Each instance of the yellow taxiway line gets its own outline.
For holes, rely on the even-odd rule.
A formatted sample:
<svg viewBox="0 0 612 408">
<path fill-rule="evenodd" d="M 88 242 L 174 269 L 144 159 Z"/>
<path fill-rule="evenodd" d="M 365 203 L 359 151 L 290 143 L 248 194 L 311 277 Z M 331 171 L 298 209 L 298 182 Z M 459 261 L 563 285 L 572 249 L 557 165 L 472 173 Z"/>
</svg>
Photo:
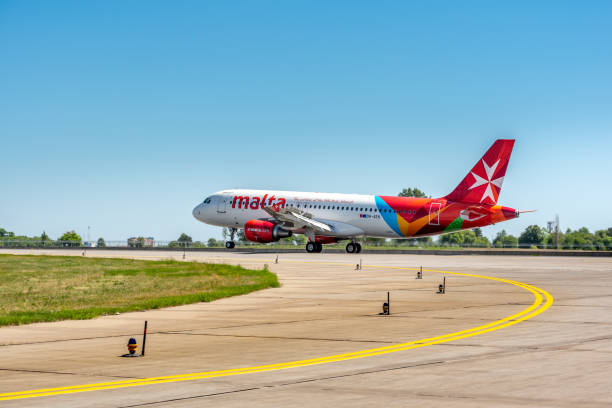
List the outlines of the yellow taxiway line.
<svg viewBox="0 0 612 408">
<path fill-rule="evenodd" d="M 368 357 L 428 346 L 457 340 L 482 334 L 501 329 L 521 322 L 531 318 L 543 312 L 553 304 L 553 297 L 546 291 L 533 285 L 511 280 L 482 275 L 427 269 L 423 272 L 434 272 L 468 277 L 485 279 L 515 285 L 534 294 L 534 301 L 530 306 L 519 312 L 487 324 L 456 332 L 434 337 L 393 345 L 328 356 L 280 363 L 232 369 L 135 379 L 31 390 L 4 393 L 0 393 L 0 400 L 9 400 L 57 395 L 157 384 L 245 374 L 294 368 L 335 362 Z M 414 268 L 379 265 L 364 265 L 362 267 L 388 269 L 415 270 Z M 347 265 L 338 263 L 323 262 L 289 261 L 295 263 L 320 263 L 338 265 Z"/>
</svg>

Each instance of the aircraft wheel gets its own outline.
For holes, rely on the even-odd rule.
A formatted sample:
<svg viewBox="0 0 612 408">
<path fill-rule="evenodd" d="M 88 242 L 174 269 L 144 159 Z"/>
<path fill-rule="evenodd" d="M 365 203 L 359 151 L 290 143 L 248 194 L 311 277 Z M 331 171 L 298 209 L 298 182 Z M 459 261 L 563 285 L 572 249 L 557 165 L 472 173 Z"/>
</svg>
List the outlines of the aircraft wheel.
<svg viewBox="0 0 612 408">
<path fill-rule="evenodd" d="M 232 241 L 226 241 L 225 246 L 227 249 L 231 249 L 235 247 L 235 243 Z"/>
<path fill-rule="evenodd" d="M 315 242 L 308 242 L 306 245 L 306 250 L 308 253 L 312 253 L 316 252 L 317 247 Z"/>
<path fill-rule="evenodd" d="M 317 253 L 321 253 L 322 252 L 322 248 L 323 248 L 321 243 L 318 242 L 314 244 L 316 244 L 316 251 Z"/>
<path fill-rule="evenodd" d="M 356 249 L 355 253 L 356 251 L 356 253 L 360 253 L 362 249 L 362 247 L 360 243 L 355 243 Z"/>
<path fill-rule="evenodd" d="M 346 252 L 349 253 L 355 253 L 356 249 L 356 245 L 353 243 L 351 242 L 346 245 Z"/>
</svg>

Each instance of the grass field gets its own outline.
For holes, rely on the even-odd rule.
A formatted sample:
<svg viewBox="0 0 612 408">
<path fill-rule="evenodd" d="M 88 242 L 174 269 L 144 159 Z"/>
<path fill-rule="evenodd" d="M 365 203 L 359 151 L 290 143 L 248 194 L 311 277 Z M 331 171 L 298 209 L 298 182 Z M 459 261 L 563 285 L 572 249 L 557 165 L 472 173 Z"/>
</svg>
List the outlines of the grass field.
<svg viewBox="0 0 612 408">
<path fill-rule="evenodd" d="M 206 302 L 225 297 L 239 295 L 266 288 L 279 286 L 276 275 L 266 269 L 252 270 L 238 266 L 175 261 L 171 260 L 157 261 L 59 256 L 0 255 L 0 326 L 72 319 L 89 319 L 101 315 L 158 308 L 200 302 Z"/>
</svg>

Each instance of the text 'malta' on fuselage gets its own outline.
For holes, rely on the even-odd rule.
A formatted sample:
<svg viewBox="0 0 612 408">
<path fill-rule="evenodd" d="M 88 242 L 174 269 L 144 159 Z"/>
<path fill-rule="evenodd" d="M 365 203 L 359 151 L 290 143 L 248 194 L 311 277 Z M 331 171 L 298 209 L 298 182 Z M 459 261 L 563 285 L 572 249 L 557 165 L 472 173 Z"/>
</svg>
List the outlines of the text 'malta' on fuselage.
<svg viewBox="0 0 612 408">
<path fill-rule="evenodd" d="M 223 190 L 211 195 L 193 209 L 193 216 L 200 221 L 212 225 L 229 228 L 232 236 L 225 247 L 234 248 L 233 235 L 239 229 L 243 229 L 247 240 L 262 243 L 270 243 L 297 233 L 308 236 L 307 252 L 321 252 L 322 245 L 348 240 L 347 252 L 360 252 L 361 246 L 356 240 L 362 237 L 409 238 L 435 235 L 490 225 L 518 217 L 520 213 L 512 208 L 497 205 L 498 199 L 515 140 L 498 139 L 453 191 L 444 197 L 434 198 L 421 198 L 373 195 L 237 189 Z"/>
</svg>

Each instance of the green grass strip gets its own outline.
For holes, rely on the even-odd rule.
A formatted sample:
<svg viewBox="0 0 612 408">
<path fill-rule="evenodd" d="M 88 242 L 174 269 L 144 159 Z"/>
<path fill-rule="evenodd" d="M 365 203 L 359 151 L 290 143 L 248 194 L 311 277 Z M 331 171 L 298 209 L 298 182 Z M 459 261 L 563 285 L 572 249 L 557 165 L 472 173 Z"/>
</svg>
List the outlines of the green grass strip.
<svg viewBox="0 0 612 408">
<path fill-rule="evenodd" d="M 0 253 L 0 326 L 73 319 L 90 319 L 98 316 L 133 311 L 139 311 L 202 302 L 209 302 L 217 299 L 244 294 L 263 289 L 280 286 L 277 277 L 267 269 L 253 270 L 239 266 L 168 260 L 154 261 L 102 258 L 86 258 L 62 256 L 7 255 Z"/>
</svg>

